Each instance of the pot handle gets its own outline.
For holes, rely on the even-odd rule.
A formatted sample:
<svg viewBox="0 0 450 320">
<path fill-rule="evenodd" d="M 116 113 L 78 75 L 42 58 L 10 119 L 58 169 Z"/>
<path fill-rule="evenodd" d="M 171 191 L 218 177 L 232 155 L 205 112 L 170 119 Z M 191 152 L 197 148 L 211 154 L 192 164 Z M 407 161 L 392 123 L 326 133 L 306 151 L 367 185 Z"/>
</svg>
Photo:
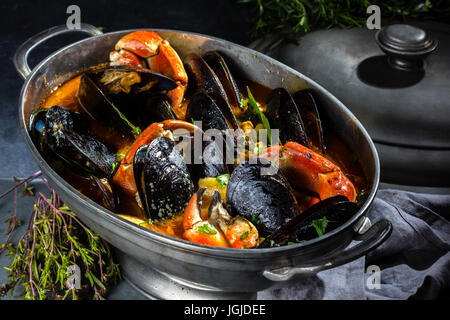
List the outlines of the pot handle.
<svg viewBox="0 0 450 320">
<path fill-rule="evenodd" d="M 377 247 L 389 237 L 392 231 L 392 225 L 388 220 L 382 219 L 374 224 L 362 234 L 356 234 L 353 240 L 360 240 L 359 243 L 343 251 L 337 252 L 321 259 L 311 261 L 309 265 L 293 267 L 285 267 L 277 269 L 266 270 L 262 273 L 264 277 L 270 280 L 279 282 L 288 280 L 297 274 L 308 274 L 315 273 L 342 265 L 350 262 L 366 254 Z"/>
<path fill-rule="evenodd" d="M 99 29 L 89 24 L 81 23 L 80 25 L 80 29 L 70 29 L 65 25 L 55 26 L 41 32 L 33 36 L 27 40 L 17 49 L 13 58 L 13 62 L 16 69 L 21 76 L 25 79 L 31 73 L 31 69 L 28 65 L 27 61 L 29 53 L 37 46 L 43 42 L 55 36 L 66 33 L 73 32 L 80 32 L 87 33 L 94 36 L 103 34 Z"/>
</svg>

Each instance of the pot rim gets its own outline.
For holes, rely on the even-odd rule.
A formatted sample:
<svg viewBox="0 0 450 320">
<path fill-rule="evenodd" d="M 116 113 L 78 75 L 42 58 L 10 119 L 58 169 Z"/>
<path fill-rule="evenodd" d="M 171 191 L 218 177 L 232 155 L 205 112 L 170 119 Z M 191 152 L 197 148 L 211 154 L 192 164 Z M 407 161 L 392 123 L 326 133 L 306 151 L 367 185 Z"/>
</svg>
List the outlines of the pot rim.
<svg viewBox="0 0 450 320">
<path fill-rule="evenodd" d="M 264 54 L 238 44 L 216 37 L 193 32 L 189 32 L 172 29 L 146 28 L 140 28 L 115 31 L 98 35 L 77 41 L 61 48 L 48 56 L 37 65 L 26 78 L 19 97 L 19 116 L 20 126 L 27 145 L 45 176 L 50 176 L 72 195 L 76 196 L 93 208 L 91 212 L 99 213 L 103 219 L 139 236 L 148 240 L 173 247 L 179 250 L 190 251 L 211 256 L 234 259 L 244 258 L 248 260 L 253 259 L 261 259 L 268 254 L 275 254 L 282 255 L 288 252 L 299 251 L 306 247 L 310 247 L 317 243 L 328 239 L 354 225 L 361 217 L 372 203 L 378 190 L 380 175 L 380 166 L 378 154 L 375 146 L 367 131 L 346 106 L 327 90 L 313 80 L 290 67 Z M 162 233 L 145 228 L 123 218 L 111 211 L 98 204 L 77 190 L 56 173 L 44 159 L 36 148 L 29 135 L 24 114 L 24 103 L 25 94 L 30 82 L 40 69 L 45 67 L 55 57 L 74 46 L 89 42 L 92 38 L 109 37 L 117 34 L 133 32 L 138 30 L 146 30 L 158 32 L 169 32 L 192 35 L 219 42 L 247 51 L 252 55 L 262 56 L 267 61 L 280 66 L 287 71 L 302 79 L 333 101 L 348 117 L 352 119 L 368 143 L 374 162 L 374 178 L 371 185 L 371 191 L 365 202 L 360 208 L 349 220 L 339 227 L 320 237 L 296 244 L 269 248 L 240 249 L 215 247 L 194 243 L 183 239 L 179 239 Z M 77 70 L 72 76 L 83 70 Z"/>
</svg>

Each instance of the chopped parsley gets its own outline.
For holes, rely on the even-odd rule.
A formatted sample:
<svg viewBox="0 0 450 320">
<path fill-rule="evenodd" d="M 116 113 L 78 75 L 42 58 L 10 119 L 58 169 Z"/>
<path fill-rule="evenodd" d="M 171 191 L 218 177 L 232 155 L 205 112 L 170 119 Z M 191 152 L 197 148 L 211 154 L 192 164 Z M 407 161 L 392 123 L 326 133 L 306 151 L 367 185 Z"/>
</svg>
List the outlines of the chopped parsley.
<svg viewBox="0 0 450 320">
<path fill-rule="evenodd" d="M 322 236 L 325 232 L 326 226 L 327 228 L 328 221 L 326 217 L 323 217 L 323 218 L 315 220 L 314 219 L 312 223 L 318 235 L 318 237 Z"/>
<path fill-rule="evenodd" d="M 248 237 L 249 233 L 249 231 L 247 231 L 243 233 L 240 237 L 241 241 L 242 240 Z"/>
<path fill-rule="evenodd" d="M 253 224 L 258 225 L 260 222 L 259 218 L 259 214 L 258 213 L 256 214 L 251 215 L 249 219 Z"/>
<path fill-rule="evenodd" d="M 198 231 L 205 234 L 212 235 L 217 234 L 217 230 L 211 225 L 212 224 L 207 223 L 203 224 L 198 227 Z"/>
<path fill-rule="evenodd" d="M 113 162 L 112 167 L 112 173 L 114 173 L 118 167 L 119 166 L 119 162 L 115 161 L 117 162 Z"/>
<path fill-rule="evenodd" d="M 116 161 L 119 162 L 125 158 L 125 153 L 121 152 L 118 152 L 116 155 Z"/>
<path fill-rule="evenodd" d="M 231 174 L 225 174 L 221 175 L 217 177 L 216 178 L 217 182 L 223 187 L 227 186 L 229 181 L 230 175 Z"/>
<path fill-rule="evenodd" d="M 256 145 L 253 150 L 253 152 L 255 155 L 259 155 L 261 152 L 265 147 L 264 145 Z"/>
</svg>

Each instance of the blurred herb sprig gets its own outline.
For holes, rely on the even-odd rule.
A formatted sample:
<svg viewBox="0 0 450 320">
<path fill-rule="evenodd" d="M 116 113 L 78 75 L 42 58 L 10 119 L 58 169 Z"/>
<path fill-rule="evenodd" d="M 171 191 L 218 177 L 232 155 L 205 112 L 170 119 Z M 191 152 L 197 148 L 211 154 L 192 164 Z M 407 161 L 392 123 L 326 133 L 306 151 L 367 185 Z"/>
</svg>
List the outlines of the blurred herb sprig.
<svg viewBox="0 0 450 320">
<path fill-rule="evenodd" d="M 333 27 L 339 27 L 343 28 L 364 26 L 369 15 L 365 12 L 370 5 L 379 5 L 382 17 L 390 19 L 405 20 L 403 21 L 414 19 L 448 22 L 450 18 L 450 7 L 447 0 L 393 0 L 379 1 L 357 0 L 248 0 L 237 0 L 238 3 L 247 4 L 254 7 L 256 14 L 252 19 L 254 23 L 251 33 L 254 36 L 284 30 L 291 30 L 297 34 L 310 31 L 316 29 L 325 29 Z"/>
</svg>

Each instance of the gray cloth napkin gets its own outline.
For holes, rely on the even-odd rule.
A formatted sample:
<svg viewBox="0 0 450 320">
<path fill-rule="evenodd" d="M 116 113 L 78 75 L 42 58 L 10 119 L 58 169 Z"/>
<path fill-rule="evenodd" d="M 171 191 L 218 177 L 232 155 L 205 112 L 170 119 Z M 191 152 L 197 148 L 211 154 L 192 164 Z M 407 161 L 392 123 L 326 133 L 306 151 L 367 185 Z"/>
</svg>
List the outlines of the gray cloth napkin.
<svg viewBox="0 0 450 320">
<path fill-rule="evenodd" d="M 304 276 L 284 287 L 266 290 L 258 293 L 258 299 L 409 299 L 435 299 L 447 296 L 450 285 L 450 226 L 449 222 L 450 212 L 450 195 L 432 195 L 393 190 L 380 190 L 377 195 L 367 215 L 373 223 L 382 218 L 388 219 L 393 225 L 393 231 L 390 237 L 379 247 L 364 257 L 345 265 L 310 276 Z M 366 272 L 368 267 L 376 265 L 380 270 L 380 284 L 378 288 L 366 284 L 372 283 L 370 277 L 373 273 Z"/>
</svg>

